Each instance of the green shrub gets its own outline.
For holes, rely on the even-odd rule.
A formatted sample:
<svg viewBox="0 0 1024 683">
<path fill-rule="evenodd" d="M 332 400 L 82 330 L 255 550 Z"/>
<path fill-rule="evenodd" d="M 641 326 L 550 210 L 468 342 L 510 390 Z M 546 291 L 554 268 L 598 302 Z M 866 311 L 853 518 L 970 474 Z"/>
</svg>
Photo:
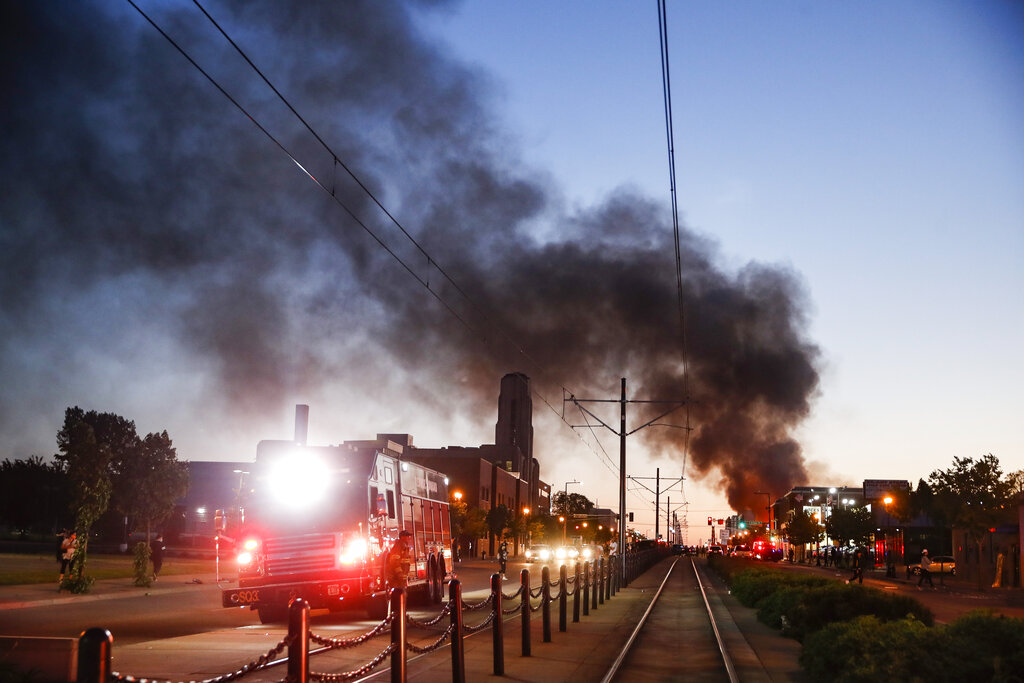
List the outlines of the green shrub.
<svg viewBox="0 0 1024 683">
<path fill-rule="evenodd" d="M 149 587 L 152 583 L 152 574 L 149 567 L 151 555 L 151 549 L 149 544 L 143 541 L 139 541 L 133 548 L 134 553 L 133 566 L 133 570 L 134 582 L 136 586 Z"/>
<path fill-rule="evenodd" d="M 936 656 L 945 651 L 947 638 L 941 629 L 930 628 L 913 618 L 884 622 L 873 616 L 860 616 L 850 621 L 833 623 L 808 635 L 801 650 L 800 663 L 813 680 L 847 683 L 876 683 L 880 681 L 899 681 L 908 683 L 961 680 L 950 676 L 943 657 Z"/>
<path fill-rule="evenodd" d="M 776 569 L 762 569 L 748 569 L 735 575 L 730 585 L 730 592 L 744 605 L 750 607 L 757 607 L 767 597 L 784 588 L 793 587 L 809 587 L 825 585 L 833 582 L 829 578 L 813 575 L 781 571 Z"/>
<path fill-rule="evenodd" d="M 956 668 L 957 680 L 1020 681 L 1024 676 L 1024 619 L 1000 616 L 984 611 L 974 611 L 959 618 L 945 628 L 951 643 L 948 657 Z"/>
</svg>

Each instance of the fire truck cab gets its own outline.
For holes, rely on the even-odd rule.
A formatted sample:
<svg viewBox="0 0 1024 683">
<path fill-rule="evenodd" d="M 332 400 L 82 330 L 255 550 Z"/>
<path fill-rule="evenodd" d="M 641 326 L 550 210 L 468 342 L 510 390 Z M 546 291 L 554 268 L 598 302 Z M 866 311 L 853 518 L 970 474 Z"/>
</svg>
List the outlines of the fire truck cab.
<svg viewBox="0 0 1024 683">
<path fill-rule="evenodd" d="M 337 446 L 311 447 L 292 441 L 263 441 L 259 442 L 238 556 L 238 587 L 221 590 L 223 607 L 247 606 L 258 611 L 262 623 L 285 620 L 290 599 L 301 597 L 314 609 L 366 608 L 372 617 L 382 617 L 386 609 L 385 555 L 403 530 L 413 532 L 413 560 L 409 574 L 409 593 L 419 593 L 431 603 L 441 602 L 444 581 L 451 569 L 451 532 L 448 505 L 448 480 L 444 474 L 401 459 L 402 446 L 379 435 L 376 441 L 347 442 Z"/>
</svg>

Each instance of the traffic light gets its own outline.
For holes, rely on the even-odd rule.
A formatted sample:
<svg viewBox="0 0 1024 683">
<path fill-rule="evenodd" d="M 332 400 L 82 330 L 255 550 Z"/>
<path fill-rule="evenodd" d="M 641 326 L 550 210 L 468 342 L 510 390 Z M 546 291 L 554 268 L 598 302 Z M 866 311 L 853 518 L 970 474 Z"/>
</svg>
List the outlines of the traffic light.
<svg viewBox="0 0 1024 683">
<path fill-rule="evenodd" d="M 629 512 L 628 515 L 628 520 L 629 522 L 633 522 L 634 520 L 634 514 L 633 512 Z"/>
<path fill-rule="evenodd" d="M 738 525 L 739 529 L 746 529 L 746 522 L 741 520 Z"/>
<path fill-rule="evenodd" d="M 708 518 L 708 526 L 713 525 L 713 519 L 710 515 Z"/>
<path fill-rule="evenodd" d="M 718 525 L 722 525 L 724 524 L 724 520 L 725 519 L 721 518 L 717 520 Z"/>
</svg>

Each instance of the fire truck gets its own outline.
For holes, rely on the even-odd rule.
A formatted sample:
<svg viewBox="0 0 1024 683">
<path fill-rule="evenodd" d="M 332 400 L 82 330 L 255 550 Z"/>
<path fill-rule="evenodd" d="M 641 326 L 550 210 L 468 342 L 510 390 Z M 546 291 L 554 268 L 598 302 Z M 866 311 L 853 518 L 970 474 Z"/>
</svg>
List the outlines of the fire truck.
<svg viewBox="0 0 1024 683">
<path fill-rule="evenodd" d="M 443 473 L 401 459 L 402 445 L 381 434 L 375 441 L 346 442 L 337 446 L 312 447 L 305 445 L 305 428 L 297 414 L 295 441 L 261 441 L 258 446 L 245 513 L 245 522 L 237 544 L 238 586 L 222 590 L 223 607 L 248 607 L 258 612 L 261 623 L 284 621 L 291 598 L 302 597 L 314 609 L 365 608 L 373 618 L 383 618 L 387 608 L 384 562 L 386 553 L 403 530 L 413 533 L 413 559 L 409 574 L 409 591 L 434 604 L 442 601 L 444 581 L 450 574 L 452 541 L 448 504 L 448 479 Z"/>
</svg>

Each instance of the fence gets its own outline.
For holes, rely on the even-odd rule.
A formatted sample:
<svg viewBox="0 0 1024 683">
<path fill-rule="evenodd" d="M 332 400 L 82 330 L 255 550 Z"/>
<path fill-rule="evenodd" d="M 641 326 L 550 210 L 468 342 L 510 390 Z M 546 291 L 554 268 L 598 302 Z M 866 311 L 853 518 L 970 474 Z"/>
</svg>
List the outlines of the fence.
<svg viewBox="0 0 1024 683">
<path fill-rule="evenodd" d="M 451 641 L 451 667 L 453 683 L 465 683 L 464 637 L 491 627 L 494 675 L 503 675 L 505 656 L 504 631 L 505 617 L 519 613 L 521 624 L 521 656 L 531 656 L 531 616 L 541 611 L 543 642 L 551 642 L 551 605 L 558 602 L 558 632 L 568 631 L 568 599 L 572 597 L 572 623 L 579 623 L 581 616 L 587 616 L 658 559 L 653 551 L 627 554 L 624 562 L 625 574 L 620 573 L 616 562 L 606 563 L 603 558 L 590 563 L 577 563 L 570 578 L 565 564 L 560 567 L 558 580 L 551 581 L 549 567 L 542 567 L 540 585 L 531 586 L 530 569 L 522 569 L 519 590 L 509 595 L 502 591 L 500 574 L 491 575 L 489 596 L 475 604 L 463 602 L 461 581 L 453 578 L 449 583 L 449 599 L 436 617 L 422 622 L 408 614 L 405 589 L 392 589 L 389 594 L 389 615 L 366 633 L 346 638 L 325 638 L 309 631 L 309 605 L 299 597 L 289 605 L 287 635 L 266 653 L 233 672 L 195 683 L 226 683 L 281 662 L 274 659 L 287 649 L 287 673 L 285 679 L 289 683 L 306 683 L 310 681 L 339 682 L 364 677 L 386 660 L 390 660 L 391 682 L 406 681 L 407 653 L 419 654 L 434 651 Z M 155 681 L 111 671 L 113 635 L 104 628 L 90 628 L 79 638 L 78 683 L 159 683 Z M 358 668 L 342 673 L 313 672 L 310 668 L 311 655 L 331 650 L 356 648 L 384 634 L 390 634 L 390 642 Z M 421 647 L 408 641 L 409 628 L 429 630 L 444 628 L 432 643 Z M 491 610 L 475 625 L 465 624 L 463 615 L 487 608 Z M 321 647 L 315 653 L 310 650 L 311 641 Z M 515 602 L 515 607 L 504 608 L 505 601 Z M 438 627 L 448 617 L 447 627 Z"/>
</svg>

